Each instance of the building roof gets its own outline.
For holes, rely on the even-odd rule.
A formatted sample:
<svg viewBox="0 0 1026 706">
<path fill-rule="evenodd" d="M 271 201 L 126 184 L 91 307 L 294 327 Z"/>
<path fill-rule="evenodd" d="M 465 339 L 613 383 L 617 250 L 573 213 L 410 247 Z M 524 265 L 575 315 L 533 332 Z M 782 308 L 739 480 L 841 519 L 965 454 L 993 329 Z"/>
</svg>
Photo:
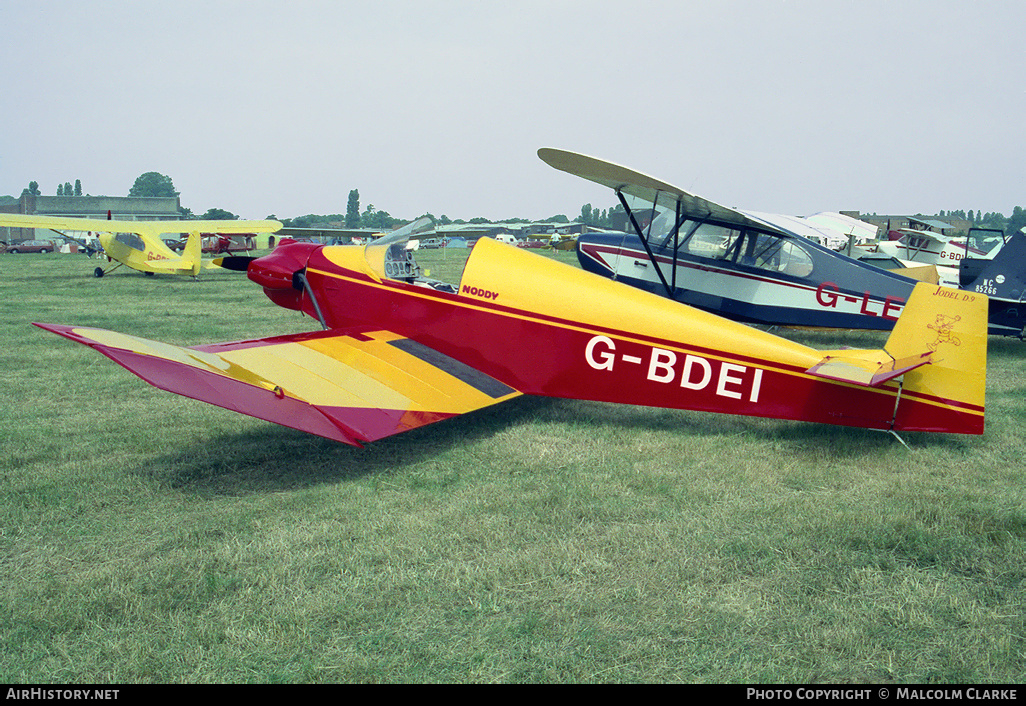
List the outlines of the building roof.
<svg viewBox="0 0 1026 706">
<path fill-rule="evenodd" d="M 3 212 L 36 215 L 78 217 L 106 218 L 109 211 L 114 219 L 124 220 L 177 220 L 181 218 L 179 197 L 128 197 L 106 196 L 50 196 L 23 194 L 15 204 L 0 207 Z"/>
</svg>

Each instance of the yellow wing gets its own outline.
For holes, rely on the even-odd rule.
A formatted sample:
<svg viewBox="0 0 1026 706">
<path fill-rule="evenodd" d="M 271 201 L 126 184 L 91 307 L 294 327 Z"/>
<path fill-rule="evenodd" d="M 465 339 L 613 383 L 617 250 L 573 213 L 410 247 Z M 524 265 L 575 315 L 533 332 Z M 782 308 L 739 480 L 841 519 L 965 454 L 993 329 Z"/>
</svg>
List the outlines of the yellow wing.
<svg viewBox="0 0 1026 706">
<path fill-rule="evenodd" d="M 375 440 L 495 404 L 519 395 L 518 391 L 427 346 L 384 330 L 368 332 L 319 332 L 185 348 L 102 329 L 36 324 L 40 327 L 92 347 L 156 387 L 251 416 L 354 445 Z"/>
<path fill-rule="evenodd" d="M 132 221 L 42 216 L 14 214 L 0 214 L 0 226 L 28 228 L 44 228 L 83 232 L 114 232 L 133 233 L 155 237 L 165 233 L 187 233 L 191 232 L 232 234 L 241 233 L 275 232 L 283 226 L 280 222 L 271 220 L 246 221 L 240 220 L 210 221 L 196 220 Z"/>
</svg>

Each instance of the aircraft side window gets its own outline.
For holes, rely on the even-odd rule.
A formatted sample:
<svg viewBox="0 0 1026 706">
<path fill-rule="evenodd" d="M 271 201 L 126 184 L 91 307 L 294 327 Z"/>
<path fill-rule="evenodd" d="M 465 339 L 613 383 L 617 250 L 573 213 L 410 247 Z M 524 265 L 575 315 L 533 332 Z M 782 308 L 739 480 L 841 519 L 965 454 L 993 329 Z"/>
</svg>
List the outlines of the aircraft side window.
<svg viewBox="0 0 1026 706">
<path fill-rule="evenodd" d="M 119 233 L 114 237 L 117 241 L 131 248 L 144 252 L 146 248 L 143 241 L 139 235 L 132 233 Z"/>
<path fill-rule="evenodd" d="M 704 224 L 693 234 L 686 244 L 687 252 L 696 256 L 717 259 L 725 259 L 729 254 L 734 255 L 733 249 L 740 235 L 738 231 L 728 227 L 709 224 Z"/>
<path fill-rule="evenodd" d="M 656 249 L 670 247 L 676 218 L 674 211 L 657 208 L 653 218 L 651 210 L 643 211 L 639 214 L 635 214 L 638 218 L 638 224 L 646 240 Z"/>
<path fill-rule="evenodd" d="M 788 241 L 781 246 L 781 258 L 780 271 L 786 274 L 799 277 L 805 277 L 810 275 L 813 269 L 813 262 L 811 256 L 802 248 L 794 242 Z"/>
<path fill-rule="evenodd" d="M 665 241 L 670 235 L 676 219 L 673 211 L 665 210 L 660 210 L 647 229 L 647 234 L 652 242 Z"/>
<path fill-rule="evenodd" d="M 750 264 L 763 269 L 799 277 L 805 277 L 810 275 L 813 269 L 813 262 L 811 256 L 796 243 L 788 239 L 759 234 L 754 243 L 754 247 L 749 250 L 750 256 L 746 264 Z"/>
<path fill-rule="evenodd" d="M 761 234 L 757 235 L 753 234 L 752 260 L 751 264 L 766 269 L 778 269 L 780 264 L 780 254 L 782 242 L 781 238 L 769 236 Z"/>
</svg>

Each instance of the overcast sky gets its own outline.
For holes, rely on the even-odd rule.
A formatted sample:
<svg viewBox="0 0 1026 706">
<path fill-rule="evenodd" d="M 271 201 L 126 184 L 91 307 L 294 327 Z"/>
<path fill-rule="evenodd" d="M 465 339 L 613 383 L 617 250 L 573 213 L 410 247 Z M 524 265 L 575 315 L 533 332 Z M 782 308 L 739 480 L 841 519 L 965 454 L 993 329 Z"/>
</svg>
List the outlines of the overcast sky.
<svg viewBox="0 0 1026 706">
<path fill-rule="evenodd" d="M 46 195 L 79 178 L 87 194 L 126 195 L 138 175 L 153 170 L 171 177 L 184 205 L 198 215 L 215 206 L 248 218 L 345 212 L 349 190 L 359 189 L 361 203 L 409 220 L 427 212 L 456 219 L 577 216 L 584 202 L 604 209 L 617 203 L 611 191 L 546 166 L 535 153 L 542 146 L 578 151 L 634 168 L 727 206 L 798 215 L 843 208 L 889 215 L 955 209 L 1010 212 L 1026 203 L 1026 34 L 1026 4 L 1020 0 L 727 0 L 595 2 L 580 0 L 429 0 L 33 2 L 0 1 L 0 108 L 0 193 L 16 196 L 34 179 Z"/>
</svg>

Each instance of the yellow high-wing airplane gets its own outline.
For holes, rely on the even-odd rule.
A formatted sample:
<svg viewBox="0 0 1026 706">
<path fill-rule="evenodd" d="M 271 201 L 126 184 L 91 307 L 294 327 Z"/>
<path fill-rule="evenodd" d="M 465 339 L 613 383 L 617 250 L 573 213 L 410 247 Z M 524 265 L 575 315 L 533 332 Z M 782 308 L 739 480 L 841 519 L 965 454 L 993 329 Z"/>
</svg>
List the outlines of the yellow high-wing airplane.
<svg viewBox="0 0 1026 706">
<path fill-rule="evenodd" d="M 51 229 L 69 240 L 84 244 L 79 240 L 63 232 L 97 233 L 104 253 L 114 265 L 108 268 L 96 267 L 93 275 L 101 277 L 123 265 L 150 275 L 158 273 L 198 276 L 200 270 L 218 267 L 213 260 L 202 260 L 202 233 L 232 234 L 272 233 L 279 230 L 283 224 L 273 220 L 253 221 L 230 220 L 216 221 L 125 221 L 12 214 L 0 214 L 0 226 Z M 165 244 L 161 236 L 167 234 L 177 234 L 188 233 L 185 249 L 177 254 Z"/>
</svg>

